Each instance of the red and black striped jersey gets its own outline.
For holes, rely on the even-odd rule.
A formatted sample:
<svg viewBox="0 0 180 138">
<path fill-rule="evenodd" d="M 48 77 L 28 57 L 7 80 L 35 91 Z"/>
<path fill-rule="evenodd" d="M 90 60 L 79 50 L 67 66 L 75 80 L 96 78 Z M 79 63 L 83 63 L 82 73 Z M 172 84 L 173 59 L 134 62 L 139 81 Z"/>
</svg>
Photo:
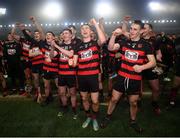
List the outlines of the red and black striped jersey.
<svg viewBox="0 0 180 138">
<path fill-rule="evenodd" d="M 78 75 L 97 75 L 99 72 L 99 64 L 100 60 L 99 53 L 99 46 L 97 42 L 98 41 L 92 41 L 85 43 L 81 43 L 81 44 L 78 49 L 78 57 L 79 55 L 78 62 Z"/>
<path fill-rule="evenodd" d="M 20 38 L 20 42 L 22 47 L 22 59 L 28 61 L 29 61 L 29 51 L 31 46 L 31 42 L 30 42 L 23 38 Z"/>
<path fill-rule="evenodd" d="M 117 51 L 109 51 L 109 55 L 111 58 L 115 58 L 115 55 Z"/>
<path fill-rule="evenodd" d="M 34 39 L 28 34 L 27 33 L 24 29 L 22 32 L 24 35 L 26 40 L 30 42 L 31 42 L 30 50 L 32 50 L 32 52 L 42 52 L 42 48 L 41 47 L 45 42 L 43 40 L 37 41 Z M 44 61 L 44 55 L 43 54 L 39 54 L 39 55 L 32 57 L 30 57 L 30 61 L 32 62 L 32 66 L 38 65 L 42 65 Z"/>
<path fill-rule="evenodd" d="M 115 43 L 122 43 L 120 42 L 124 41 L 128 39 L 123 35 L 119 35 L 121 36 L 117 36 L 115 40 Z M 109 51 L 109 55 L 111 58 L 115 58 L 116 53 L 120 51 L 118 50 L 114 51 Z M 109 44 L 109 39 L 108 42 Z"/>
<path fill-rule="evenodd" d="M 43 54 L 39 54 L 39 55 L 32 57 L 30 57 L 30 61 L 32 62 L 32 66 L 35 65 L 42 65 L 44 61 L 44 55 Z M 36 43 L 33 43 L 30 48 L 33 52 L 39 52 L 37 51 L 42 52 L 42 50 L 41 46 L 43 42 L 42 40 Z"/>
<path fill-rule="evenodd" d="M 122 61 L 121 66 L 118 72 L 119 75 L 121 76 L 135 80 L 141 80 L 142 78 L 141 73 L 138 73 L 134 71 L 133 66 L 136 65 L 142 65 L 144 64 L 147 57 L 147 55 L 153 55 L 153 52 L 151 47 L 149 43 L 148 43 L 142 39 L 138 40 L 140 41 L 135 41 L 127 40 L 123 42 L 123 40 L 120 44 L 122 55 L 121 59 Z"/>
<path fill-rule="evenodd" d="M 59 75 L 76 75 L 77 70 L 76 69 L 75 67 L 68 66 L 70 65 L 68 63 L 69 57 L 65 55 L 61 52 L 59 52 L 60 57 L 59 58 Z M 63 47 L 61 48 L 71 51 L 69 50 L 73 50 L 74 51 L 74 55 L 77 55 L 77 47 L 78 47 L 77 43 L 73 43 L 69 44 L 62 43 L 60 47 Z M 72 42 L 74 42 L 73 40 Z"/>
<path fill-rule="evenodd" d="M 42 47 L 41 45 L 42 49 L 42 51 L 44 56 L 43 69 L 44 70 L 50 72 L 57 72 L 58 74 L 58 53 L 56 49 L 53 50 L 54 52 L 52 53 L 54 56 L 55 51 L 57 54 L 56 56 L 52 58 L 51 59 L 50 54 L 52 51 L 51 52 L 52 48 L 52 47 L 46 43 L 44 43 Z"/>
</svg>

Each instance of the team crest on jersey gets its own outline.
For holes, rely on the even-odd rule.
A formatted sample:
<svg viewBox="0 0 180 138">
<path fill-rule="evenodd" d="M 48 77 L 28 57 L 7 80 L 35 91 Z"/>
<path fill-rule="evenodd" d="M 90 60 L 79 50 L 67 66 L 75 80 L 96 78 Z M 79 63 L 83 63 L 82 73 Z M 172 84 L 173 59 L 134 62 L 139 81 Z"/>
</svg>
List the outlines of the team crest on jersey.
<svg viewBox="0 0 180 138">
<path fill-rule="evenodd" d="M 23 49 L 25 50 L 29 50 L 30 49 L 30 45 L 29 45 L 25 43 L 23 43 Z"/>
<path fill-rule="evenodd" d="M 45 61 L 47 62 L 51 62 L 50 53 L 49 51 L 45 51 Z"/>
<path fill-rule="evenodd" d="M 72 46 L 68 45 L 66 46 L 64 46 L 65 51 L 66 50 L 68 50 L 72 49 Z"/>
<path fill-rule="evenodd" d="M 138 52 L 127 50 L 125 52 L 125 58 L 130 60 L 137 61 L 138 60 L 138 56 L 139 56 Z"/>
<path fill-rule="evenodd" d="M 84 44 L 85 48 L 88 48 L 89 44 Z"/>
<path fill-rule="evenodd" d="M 39 47 L 34 47 L 32 50 L 33 53 L 40 52 L 40 51 Z"/>
<path fill-rule="evenodd" d="M 49 51 L 45 51 L 45 57 L 50 57 L 50 52 Z"/>
<path fill-rule="evenodd" d="M 137 43 L 133 43 L 131 44 L 132 48 L 135 48 L 136 44 Z"/>
<path fill-rule="evenodd" d="M 47 49 L 48 50 L 52 50 L 52 47 L 47 45 L 45 46 Z"/>
<path fill-rule="evenodd" d="M 92 50 L 90 48 L 89 50 L 82 52 L 81 53 L 81 59 L 85 59 L 93 57 L 92 56 Z"/>
<path fill-rule="evenodd" d="M 16 49 L 8 49 L 7 51 L 8 55 L 15 55 L 16 53 Z"/>
<path fill-rule="evenodd" d="M 64 60 L 68 60 L 69 59 L 68 56 L 67 56 L 62 53 L 60 55 L 60 59 Z"/>
</svg>

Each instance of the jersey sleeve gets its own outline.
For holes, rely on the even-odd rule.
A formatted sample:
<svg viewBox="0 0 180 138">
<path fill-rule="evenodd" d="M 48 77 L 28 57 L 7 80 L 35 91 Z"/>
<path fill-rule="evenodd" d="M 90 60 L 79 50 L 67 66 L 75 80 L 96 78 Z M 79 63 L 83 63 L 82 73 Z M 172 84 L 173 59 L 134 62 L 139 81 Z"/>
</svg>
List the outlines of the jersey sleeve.
<svg viewBox="0 0 180 138">
<path fill-rule="evenodd" d="M 153 51 L 152 47 L 149 43 L 145 42 L 144 45 L 144 47 L 146 55 L 153 55 Z"/>
<path fill-rule="evenodd" d="M 28 34 L 27 33 L 25 30 L 22 30 L 22 32 L 26 40 L 30 41 L 31 43 L 35 43 L 36 41 Z"/>
<path fill-rule="evenodd" d="M 151 45 L 153 50 L 155 51 L 153 52 L 160 50 L 160 46 L 158 38 L 152 37 L 150 39 L 152 43 Z"/>
<path fill-rule="evenodd" d="M 74 55 L 78 55 L 79 48 L 81 44 L 82 43 L 77 43 L 73 46 L 74 54 Z"/>
</svg>

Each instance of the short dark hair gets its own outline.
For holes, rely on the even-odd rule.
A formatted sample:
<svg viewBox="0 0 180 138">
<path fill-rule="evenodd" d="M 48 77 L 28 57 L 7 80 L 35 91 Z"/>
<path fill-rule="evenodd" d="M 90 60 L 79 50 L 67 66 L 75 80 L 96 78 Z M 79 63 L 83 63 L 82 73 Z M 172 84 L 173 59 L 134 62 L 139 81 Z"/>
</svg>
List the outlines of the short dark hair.
<svg viewBox="0 0 180 138">
<path fill-rule="evenodd" d="M 51 31 L 47 31 L 46 34 L 49 33 L 51 33 L 55 38 L 55 34 Z"/>
<path fill-rule="evenodd" d="M 34 29 L 34 34 L 36 32 L 40 32 L 40 31 L 36 29 L 35 31 Z"/>
<path fill-rule="evenodd" d="M 67 28 L 66 28 L 62 30 L 62 32 L 67 31 L 69 31 L 72 35 L 72 33 L 71 29 Z"/>
<path fill-rule="evenodd" d="M 90 29 L 93 30 L 92 27 L 91 25 L 90 27 L 90 25 L 86 23 L 87 24 L 82 24 L 80 27 L 80 28 L 84 26 L 89 26 Z"/>
<path fill-rule="evenodd" d="M 144 27 L 144 22 L 143 24 L 141 20 L 134 20 L 134 22 L 132 23 L 139 25 L 142 30 Z"/>
<path fill-rule="evenodd" d="M 73 25 L 69 25 L 68 28 L 74 28 L 72 29 L 76 30 L 76 27 Z"/>
<path fill-rule="evenodd" d="M 153 28 L 152 24 L 148 23 L 144 23 L 147 24 L 153 31 Z"/>
</svg>

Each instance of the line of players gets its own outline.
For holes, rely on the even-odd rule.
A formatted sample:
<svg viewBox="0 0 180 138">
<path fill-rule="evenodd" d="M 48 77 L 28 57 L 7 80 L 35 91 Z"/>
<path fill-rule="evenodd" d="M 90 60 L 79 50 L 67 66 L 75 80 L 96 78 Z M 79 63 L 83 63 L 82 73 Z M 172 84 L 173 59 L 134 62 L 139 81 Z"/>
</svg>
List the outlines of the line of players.
<svg viewBox="0 0 180 138">
<path fill-rule="evenodd" d="M 6 96 L 7 92 L 6 81 L 2 74 L 6 74 L 6 71 L 11 80 L 11 86 L 13 93 L 16 89 L 16 79 L 19 80 L 20 89 L 19 90 L 21 95 L 27 94 L 27 91 L 31 91 L 31 84 L 33 81 L 34 100 L 43 105 L 47 105 L 53 100 L 51 84 L 51 80 L 54 80 L 55 84 L 58 89 L 58 93 L 61 104 L 61 108 L 57 116 L 62 117 L 67 110 L 68 106 L 68 101 L 67 92 L 69 93 L 73 114 L 73 118 L 77 119 L 77 87 L 80 92 L 82 102 L 87 118 L 82 125 L 83 129 L 87 127 L 92 120 L 93 122 L 93 128 L 96 132 L 99 128 L 99 125 L 97 121 L 97 117 L 99 110 L 99 100 L 103 100 L 103 91 L 102 80 L 101 71 L 113 74 L 113 67 L 112 63 L 118 63 L 117 72 L 118 74 L 114 85 L 112 88 L 112 82 L 109 78 L 109 90 L 108 95 L 110 98 L 108 106 L 107 114 L 101 124 L 102 128 L 106 127 L 109 122 L 118 101 L 123 94 L 127 95 L 130 103 L 130 126 L 139 133 L 143 129 L 136 123 L 136 116 L 138 107 L 138 103 L 141 99 L 142 93 L 142 76 L 146 77 L 150 85 L 152 92 L 152 104 L 154 111 L 159 115 L 161 112 L 158 102 L 160 90 L 159 85 L 159 71 L 156 65 L 156 62 L 162 62 L 163 58 L 160 46 L 163 40 L 161 36 L 156 38 L 151 24 L 142 24 L 141 21 L 135 21 L 131 26 L 130 31 L 127 29 L 129 17 L 125 17 L 123 25 L 115 29 L 109 39 L 106 36 L 103 21 L 103 19 L 100 19 L 98 24 L 95 19 L 91 19 L 89 24 L 85 24 L 80 27 L 81 39 L 76 37 L 76 28 L 73 26 L 63 29 L 58 40 L 55 36 L 53 32 L 49 31 L 44 34 L 43 30 L 37 21 L 34 17 L 30 17 L 30 19 L 37 29 L 33 33 L 29 30 L 25 28 L 24 24 L 18 23 L 16 25 L 8 35 L 8 40 L 1 43 L 1 50 L 0 54 L 2 63 L 0 73 L 3 89 L 3 95 Z M 176 75 L 170 98 L 170 103 L 174 104 L 179 84 L 179 57 L 176 53 Z M 43 77 L 45 98 L 42 97 L 42 90 L 40 86 L 40 81 Z M 18 27 L 25 37 L 21 37 L 14 32 Z M 113 62 L 116 56 L 117 62 Z M 96 30 L 96 32 L 92 29 L 93 26 Z M 91 102 L 88 101 L 90 96 Z M 180 49 L 176 48 L 176 52 Z M 24 90 L 26 83 L 26 91 Z M 96 39 L 96 33 L 98 37 Z"/>
</svg>

